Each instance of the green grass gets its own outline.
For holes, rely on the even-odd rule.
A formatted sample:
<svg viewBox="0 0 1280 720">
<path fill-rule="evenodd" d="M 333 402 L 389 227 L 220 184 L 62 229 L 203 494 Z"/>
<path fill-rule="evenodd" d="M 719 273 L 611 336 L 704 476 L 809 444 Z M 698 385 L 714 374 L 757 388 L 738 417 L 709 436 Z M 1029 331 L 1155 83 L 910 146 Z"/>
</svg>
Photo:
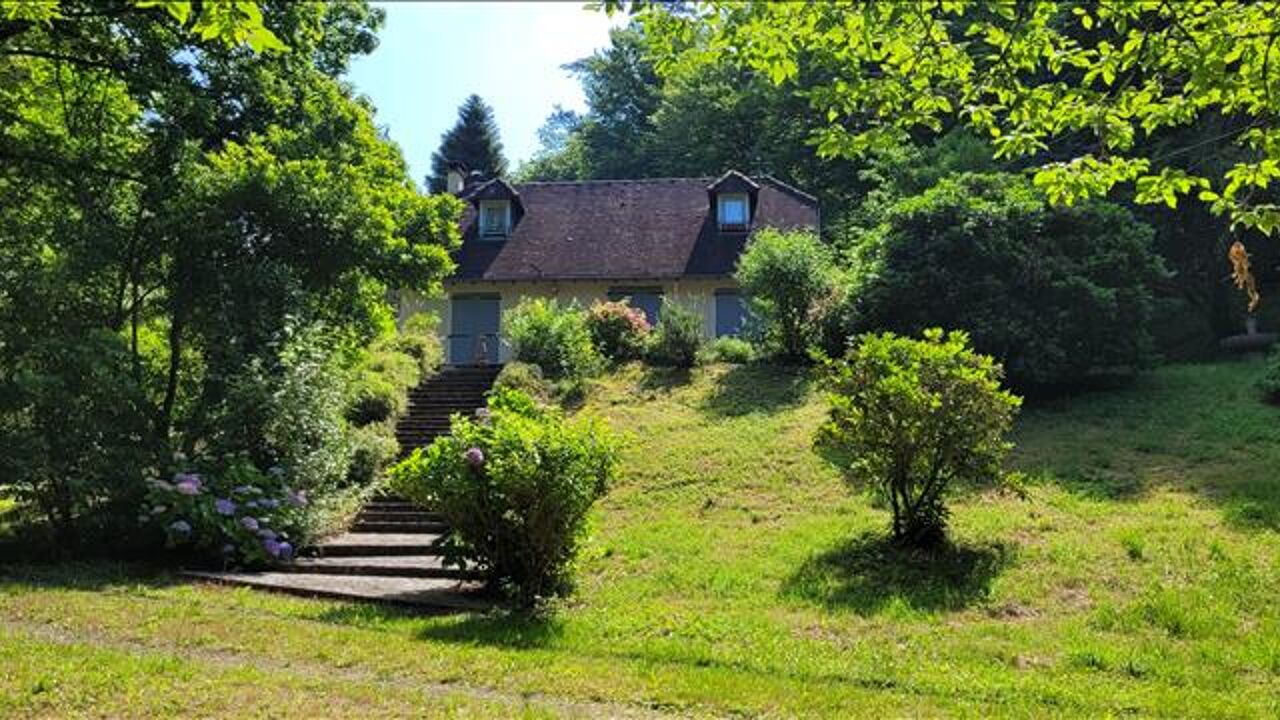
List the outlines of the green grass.
<svg viewBox="0 0 1280 720">
<path fill-rule="evenodd" d="M 683 715 L 1138 715 L 1275 717 L 1280 703 L 1280 410 L 1258 403 L 1252 385 L 1260 364 L 1225 363 L 1166 367 L 1124 390 L 1027 407 L 1017 427 L 1014 464 L 1030 476 L 1024 493 L 967 489 L 953 503 L 953 549 L 930 556 L 904 555 L 881 542 L 888 518 L 865 494 L 849 488 L 811 445 L 824 411 L 820 395 L 805 377 L 774 370 L 714 367 L 688 374 L 627 369 L 594 387 L 585 407 L 628 435 L 621 480 L 599 507 L 580 567 L 578 593 L 547 620 L 496 616 L 416 617 L 387 610 L 178 583 L 167 575 L 105 564 L 10 568 L 0 580 L 0 668 L 31 656 L 20 672 L 0 675 L 0 714 L 234 714 L 239 706 L 274 715 L 336 714 L 366 704 L 372 714 L 400 714 L 409 707 L 440 714 L 616 715 L 670 712 Z"/>
</svg>

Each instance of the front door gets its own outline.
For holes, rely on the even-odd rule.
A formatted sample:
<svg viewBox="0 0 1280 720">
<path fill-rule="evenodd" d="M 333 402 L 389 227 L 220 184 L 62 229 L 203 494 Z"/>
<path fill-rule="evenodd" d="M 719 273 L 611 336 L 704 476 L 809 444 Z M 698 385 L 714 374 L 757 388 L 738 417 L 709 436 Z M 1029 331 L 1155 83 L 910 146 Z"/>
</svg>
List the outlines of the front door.
<svg viewBox="0 0 1280 720">
<path fill-rule="evenodd" d="M 500 297 L 487 296 L 452 296 L 451 301 L 451 333 L 449 337 L 449 362 L 453 364 L 493 364 L 499 361 L 499 349 Z"/>
</svg>

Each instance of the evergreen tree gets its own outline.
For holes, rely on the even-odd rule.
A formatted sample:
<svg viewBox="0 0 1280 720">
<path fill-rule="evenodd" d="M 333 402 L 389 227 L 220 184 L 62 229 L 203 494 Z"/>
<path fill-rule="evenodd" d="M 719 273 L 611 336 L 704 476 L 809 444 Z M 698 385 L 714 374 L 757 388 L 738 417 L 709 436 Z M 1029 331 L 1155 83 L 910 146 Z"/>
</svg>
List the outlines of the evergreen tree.
<svg viewBox="0 0 1280 720">
<path fill-rule="evenodd" d="M 448 166 L 449 162 L 462 162 L 469 171 L 479 171 L 487 177 L 506 175 L 508 162 L 504 156 L 498 128 L 491 108 L 478 95 L 472 94 L 460 105 L 457 124 L 442 136 L 440 147 L 432 156 L 432 169 L 427 181 L 429 192 L 440 193 L 446 190 Z"/>
</svg>

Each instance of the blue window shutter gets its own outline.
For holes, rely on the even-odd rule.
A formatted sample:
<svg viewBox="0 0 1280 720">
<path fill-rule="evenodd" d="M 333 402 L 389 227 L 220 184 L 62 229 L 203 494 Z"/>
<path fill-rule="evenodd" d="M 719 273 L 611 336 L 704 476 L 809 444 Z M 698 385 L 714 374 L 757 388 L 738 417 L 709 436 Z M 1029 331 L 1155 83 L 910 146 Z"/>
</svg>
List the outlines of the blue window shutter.
<svg viewBox="0 0 1280 720">
<path fill-rule="evenodd" d="M 742 299 L 740 293 L 720 291 L 715 294 L 715 331 L 717 337 L 735 335 L 741 332 L 745 313 L 743 307 Z"/>
</svg>

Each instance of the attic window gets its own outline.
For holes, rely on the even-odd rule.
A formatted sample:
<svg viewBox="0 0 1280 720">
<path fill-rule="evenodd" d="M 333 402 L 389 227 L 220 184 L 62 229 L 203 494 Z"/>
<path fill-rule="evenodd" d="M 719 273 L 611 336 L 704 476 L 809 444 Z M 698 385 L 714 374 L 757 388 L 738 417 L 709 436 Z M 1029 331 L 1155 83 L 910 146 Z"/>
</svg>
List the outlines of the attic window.
<svg viewBox="0 0 1280 720">
<path fill-rule="evenodd" d="M 726 193 L 718 196 L 717 205 L 718 224 L 722 230 L 746 230 L 748 223 L 749 212 L 748 201 L 748 195 L 744 193 Z"/>
<path fill-rule="evenodd" d="M 510 202 L 505 200 L 487 200 L 480 203 L 479 213 L 480 235 L 487 238 L 506 237 L 510 231 Z"/>
</svg>

